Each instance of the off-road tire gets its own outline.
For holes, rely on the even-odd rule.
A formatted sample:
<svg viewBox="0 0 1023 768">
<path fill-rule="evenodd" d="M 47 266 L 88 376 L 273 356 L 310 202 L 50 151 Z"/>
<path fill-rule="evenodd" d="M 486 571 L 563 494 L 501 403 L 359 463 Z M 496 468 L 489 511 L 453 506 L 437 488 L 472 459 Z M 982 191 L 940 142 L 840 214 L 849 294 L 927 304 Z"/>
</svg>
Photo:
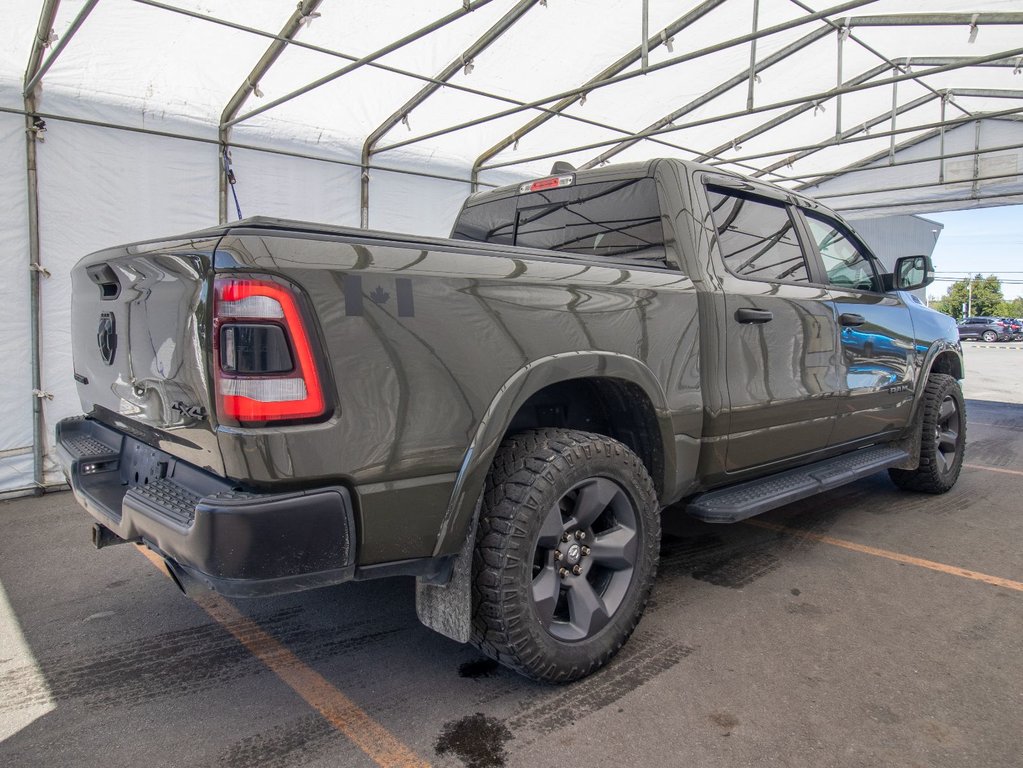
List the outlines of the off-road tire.
<svg viewBox="0 0 1023 768">
<path fill-rule="evenodd" d="M 586 676 L 606 664 L 628 639 L 643 613 L 656 573 L 660 536 L 659 507 L 654 485 L 642 461 L 627 446 L 609 437 L 580 431 L 549 428 L 524 431 L 507 438 L 500 447 L 486 482 L 473 559 L 473 644 L 492 659 L 534 680 L 561 684 Z M 565 519 L 566 532 L 583 508 L 579 488 L 609 488 L 607 480 L 615 482 L 614 510 L 630 502 L 635 515 L 611 513 L 599 523 L 612 526 L 603 533 L 592 527 L 590 542 L 584 537 L 580 544 L 592 543 L 594 555 L 589 570 L 580 577 L 562 573 L 560 579 L 589 578 L 586 573 L 598 574 L 598 544 L 607 533 L 636 533 L 630 579 L 625 588 L 617 575 L 616 607 L 607 611 L 606 625 L 589 635 L 570 642 L 551 633 L 576 629 L 573 616 L 559 620 L 553 611 L 543 618 L 535 600 L 538 569 L 556 560 L 553 549 L 547 562 L 540 542 L 549 540 L 551 518 Z M 572 588 L 557 581 L 553 594 L 561 594 L 548 604 L 561 604 Z M 577 534 L 563 533 L 560 541 L 573 542 Z M 559 553 L 558 565 L 569 565 L 568 555 Z M 576 498 L 576 512 L 565 512 Z M 620 524 L 628 517 L 633 528 Z"/>
<path fill-rule="evenodd" d="M 964 457 L 966 437 L 966 418 L 965 403 L 960 385 L 954 377 L 946 374 L 930 374 L 920 406 L 923 410 L 921 424 L 919 466 L 914 470 L 889 469 L 889 474 L 893 482 L 903 489 L 936 494 L 945 493 L 953 487 L 960 473 Z M 945 403 L 954 405 L 955 429 L 949 429 L 949 415 L 941 413 Z M 954 449 L 950 459 L 947 450 L 950 441 Z"/>
</svg>

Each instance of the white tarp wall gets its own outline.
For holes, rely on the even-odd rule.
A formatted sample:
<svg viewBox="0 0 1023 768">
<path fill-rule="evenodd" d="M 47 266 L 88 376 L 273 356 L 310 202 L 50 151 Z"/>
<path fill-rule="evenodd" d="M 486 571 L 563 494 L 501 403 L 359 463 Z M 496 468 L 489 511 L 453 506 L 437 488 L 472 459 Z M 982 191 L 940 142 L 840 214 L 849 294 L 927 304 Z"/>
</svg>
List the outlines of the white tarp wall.
<svg viewBox="0 0 1023 768">
<path fill-rule="evenodd" d="M 41 260 L 50 274 L 41 280 L 42 329 L 41 391 L 45 393 L 46 483 L 60 483 L 63 479 L 51 455 L 54 424 L 80 411 L 74 379 L 70 341 L 70 268 L 82 255 L 116 243 L 182 233 L 209 226 L 218 220 L 218 147 L 214 145 L 50 119 L 43 143 L 37 145 Z M 5 322 L 0 341 L 0 357 L 4 362 L 0 401 L 0 493 L 33 487 L 31 366 L 29 344 L 29 305 L 27 200 L 23 117 L 0 113 L 0 262 L 6 278 L 0 284 Z M 263 215 L 359 226 L 359 170 L 351 166 L 235 148 L 232 153 L 243 215 Z M 445 236 L 470 187 L 467 182 L 454 182 L 414 175 L 374 171 L 371 227 Z"/>
<path fill-rule="evenodd" d="M 3 373 L 0 377 L 0 462 L 0 491 L 31 487 L 33 483 L 33 427 L 30 347 L 28 341 L 30 333 L 27 202 L 24 137 L 25 133 L 25 119 L 18 115 L 0 114 L 0 268 L 4 277 L 0 282 L 0 295 L 4 332 L 0 336 L 0 357 Z"/>
</svg>

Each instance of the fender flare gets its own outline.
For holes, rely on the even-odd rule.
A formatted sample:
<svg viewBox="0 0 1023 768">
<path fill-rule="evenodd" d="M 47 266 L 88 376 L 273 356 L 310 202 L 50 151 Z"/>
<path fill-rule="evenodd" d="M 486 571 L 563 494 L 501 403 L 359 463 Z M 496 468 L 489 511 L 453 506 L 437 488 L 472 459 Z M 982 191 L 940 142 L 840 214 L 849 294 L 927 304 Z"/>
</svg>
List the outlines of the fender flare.
<svg viewBox="0 0 1023 768">
<path fill-rule="evenodd" d="M 948 353 L 953 355 L 958 363 L 960 372 L 964 372 L 964 367 L 961 344 L 944 339 L 938 339 L 932 343 L 928 349 L 920 368 L 920 376 L 915 388 L 914 399 L 909 422 L 913 423 L 921 401 L 922 395 L 935 362 L 939 356 Z"/>
<path fill-rule="evenodd" d="M 461 548 L 484 487 L 486 476 L 502 439 L 516 413 L 531 396 L 545 387 L 560 382 L 583 378 L 614 378 L 629 382 L 641 388 L 650 400 L 658 423 L 664 458 L 663 487 L 667 498 L 675 486 L 675 441 L 670 412 L 663 389 L 650 369 L 638 359 L 619 353 L 599 351 L 584 351 L 551 355 L 534 361 L 519 369 L 501 386 L 480 421 L 461 463 L 435 545 L 434 556 L 457 554 Z"/>
</svg>

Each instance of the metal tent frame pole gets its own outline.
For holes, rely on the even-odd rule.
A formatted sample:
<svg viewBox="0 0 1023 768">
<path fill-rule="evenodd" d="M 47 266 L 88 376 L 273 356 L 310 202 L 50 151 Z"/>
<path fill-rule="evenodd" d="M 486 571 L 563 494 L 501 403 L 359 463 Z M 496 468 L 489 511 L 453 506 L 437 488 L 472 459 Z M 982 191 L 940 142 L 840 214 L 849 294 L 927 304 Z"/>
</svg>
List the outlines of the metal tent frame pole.
<svg viewBox="0 0 1023 768">
<path fill-rule="evenodd" d="M 842 42 L 847 38 L 885 63 L 894 68 L 898 67 L 897 60 L 890 59 L 873 47 L 852 33 L 852 26 L 860 26 L 855 20 L 869 17 L 855 17 L 844 21 L 853 22 L 847 25 L 826 18 L 824 22 L 838 31 L 839 47 L 838 67 L 839 75 L 839 82 L 841 82 L 842 52 Z M 841 115 L 841 96 L 836 98 L 836 134 L 841 131 L 840 119 Z M 799 0 L 791 0 L 791 2 L 804 11 L 811 12 L 812 8 Z M 935 89 L 921 80 L 917 79 L 918 84 L 933 93 L 938 93 Z M 960 110 L 966 114 L 965 109 Z"/>
<path fill-rule="evenodd" d="M 583 170 L 606 163 L 611 158 L 642 140 L 639 134 L 646 134 L 671 125 L 678 119 L 698 109 L 775 64 L 785 59 L 830 34 L 830 30 L 822 27 L 785 46 L 769 56 L 732 76 L 685 105 L 669 113 L 643 129 L 632 137 L 618 143 L 580 166 Z M 729 148 L 731 144 L 725 144 L 719 148 L 703 155 L 705 159 Z"/>
<path fill-rule="evenodd" d="M 389 46 L 387 51 L 381 50 L 360 58 L 353 55 L 321 46 L 304 42 L 297 38 L 286 41 L 291 46 L 350 62 L 357 66 L 352 69 L 364 66 L 426 83 L 435 82 L 431 77 L 380 62 L 375 59 L 395 49 Z M 207 15 L 184 8 L 163 3 L 158 0 L 130 0 L 138 4 L 195 19 L 204 22 L 272 40 L 284 40 L 279 35 L 246 25 Z M 442 84 L 449 89 L 483 97 L 518 106 L 524 102 L 501 95 L 455 83 Z M 249 115 L 242 115 L 234 118 L 228 127 L 248 119 Z M 415 41 L 411 38 L 406 40 L 406 44 Z"/>
<path fill-rule="evenodd" d="M 35 89 L 80 28 L 100 0 L 88 0 L 81 9 L 50 54 L 37 68 L 33 75 L 25 83 L 23 90 L 25 97 Z"/>
<path fill-rule="evenodd" d="M 897 107 L 893 114 L 900 115 L 940 98 L 947 102 L 947 96 L 1018 99 L 1023 98 L 1023 91 L 991 89 L 949 89 L 936 95 L 929 94 Z M 813 149 L 805 149 L 790 157 L 768 165 L 753 175 L 757 177 L 771 173 L 783 166 L 787 166 L 836 144 L 831 144 Z M 862 133 L 892 117 L 893 111 L 886 111 L 857 127 L 845 130 L 837 139 L 842 142 L 855 135 Z M 885 153 L 891 158 L 902 148 L 893 144 Z M 966 119 L 973 117 L 983 117 L 983 113 L 975 114 L 967 112 Z M 943 118 L 938 125 L 944 126 L 950 122 Z M 889 162 L 887 167 L 896 165 L 896 162 Z M 893 141 L 897 134 L 891 133 Z"/>
<path fill-rule="evenodd" d="M 968 156 L 972 156 L 977 153 L 972 149 L 967 151 L 944 153 L 917 158 L 898 160 L 891 165 L 863 167 L 853 166 L 845 168 L 812 173 L 805 175 L 790 175 L 774 174 L 779 181 L 799 182 L 800 186 L 794 188 L 797 190 L 820 184 L 837 175 L 847 175 L 853 173 L 861 173 L 886 168 L 913 165 L 953 158 Z M 996 152 L 1017 151 L 1023 148 L 1023 144 L 1011 144 L 980 149 L 980 154 L 987 154 Z M 900 144 L 897 148 L 897 153 L 908 146 L 921 141 L 921 137 L 916 137 L 912 143 L 907 142 Z M 938 135 L 935 131 L 930 133 L 927 138 Z M 887 156 L 887 148 L 880 157 Z"/>
<path fill-rule="evenodd" d="M 937 100 L 941 96 L 928 93 L 871 118 L 859 125 L 842 131 L 831 143 L 814 148 L 801 150 L 790 156 L 764 167 L 753 175 L 758 178 L 780 168 L 792 165 L 796 162 L 823 150 L 845 142 L 849 139 L 862 134 L 866 136 L 872 128 L 896 117 Z M 893 152 L 895 139 L 898 134 L 890 131 L 892 142 L 889 152 Z M 876 133 L 873 138 L 877 137 Z"/>
<path fill-rule="evenodd" d="M 732 141 L 736 145 L 760 135 L 792 119 L 814 107 L 812 102 L 798 107 L 763 124 L 737 137 Z M 905 67 L 910 64 L 910 59 L 906 58 L 889 59 L 882 57 L 886 64 L 868 70 L 843 84 L 848 85 L 867 81 L 889 68 L 894 69 Z M 925 66 L 944 66 L 969 61 L 966 57 L 932 57 L 911 60 L 915 64 Z M 722 144 L 696 158 L 700 162 L 708 161 L 729 148 L 732 144 Z M 1008 61 L 995 61 L 973 66 L 1014 67 L 1015 63 Z M 937 96 L 944 93 L 929 87 L 921 83 Z M 766 157 L 792 150 L 782 150 L 776 153 L 765 154 L 758 157 Z M 840 95 L 835 97 L 836 104 L 840 104 Z M 972 113 L 962 108 L 963 113 L 968 116 Z"/>
<path fill-rule="evenodd" d="M 1023 47 L 979 57 L 966 59 L 961 63 L 935 67 L 915 73 L 898 75 L 879 81 L 849 86 L 755 107 L 751 110 L 741 110 L 692 121 L 682 124 L 664 127 L 652 132 L 637 132 L 634 137 L 641 139 L 672 133 L 696 126 L 717 123 L 740 117 L 787 107 L 828 100 L 840 94 L 857 92 L 885 86 L 900 81 L 933 75 L 964 68 L 983 62 L 996 61 L 1023 55 Z M 561 148 L 551 152 L 520 159 L 514 162 L 497 163 L 486 166 L 482 170 L 509 166 L 591 149 L 597 149 L 618 143 L 618 140 L 604 140 L 583 145 Z M 776 155 L 788 150 L 781 150 L 759 155 L 759 157 Z M 385 147 L 382 151 L 414 142 L 404 142 Z M 747 160 L 757 156 L 748 156 L 738 159 Z"/>
<path fill-rule="evenodd" d="M 820 200 L 854 197 L 884 193 L 926 189 L 947 184 L 958 184 L 1019 178 L 1020 174 L 1016 173 L 1009 173 L 971 176 L 969 179 L 949 182 L 940 182 L 934 181 L 864 190 L 841 193 L 820 194 L 813 197 Z M 940 202 L 939 198 L 934 202 Z"/>
<path fill-rule="evenodd" d="M 840 142 L 830 139 L 826 142 L 822 142 L 772 150 L 731 159 L 716 161 L 712 165 L 718 166 L 730 164 L 738 160 L 745 161 L 760 159 L 809 150 L 823 150 L 846 144 L 888 137 L 893 134 L 900 135 L 920 131 L 931 131 L 923 136 L 915 137 L 910 141 L 897 145 L 897 151 L 910 146 L 915 142 L 937 134 L 942 126 L 953 127 L 979 119 L 1010 118 L 1020 114 L 1021 110 L 1014 108 L 1003 110 L 974 114 L 930 123 L 904 126 L 893 131 L 883 131 L 861 136 L 853 136 Z M 889 154 L 887 147 L 884 151 L 856 161 L 855 164 L 873 162 Z M 891 115 L 887 110 L 884 114 L 886 119 Z"/>
<path fill-rule="evenodd" d="M 955 128 L 976 120 L 1000 119 L 1021 120 L 1021 110 L 1007 110 L 1002 112 L 977 114 L 972 118 L 964 117 L 952 123 L 947 122 L 925 127 L 933 129 L 898 144 L 896 148 L 896 154 L 935 137 L 941 137 L 943 130 L 951 125 Z M 887 157 L 889 149 L 881 151 L 857 160 L 845 167 L 814 176 L 812 181 L 802 183 L 795 187 L 795 192 L 818 186 L 834 178 L 848 173 L 872 171 L 892 166 L 876 166 L 871 165 Z M 953 153 L 943 153 L 928 160 L 938 160 L 956 157 L 972 156 L 997 151 L 1007 151 L 1021 148 L 1015 145 Z M 903 165 L 923 161 L 915 159 L 897 162 L 891 165 Z"/>
<path fill-rule="evenodd" d="M 435 76 L 434 81 L 426 85 L 366 136 L 361 150 L 360 203 L 360 222 L 362 228 L 369 228 L 369 188 L 370 182 L 369 163 L 377 142 L 401 121 L 407 121 L 410 113 L 434 94 L 457 73 L 463 69 L 468 75 L 473 65 L 473 60 L 506 32 L 533 7 L 537 4 L 540 0 L 520 0 L 516 4 L 474 42 Z"/>
<path fill-rule="evenodd" d="M 361 58 L 305 42 L 294 38 L 287 40 L 279 35 L 245 25 L 206 15 L 180 7 L 168 5 L 157 0 L 132 0 L 133 2 L 215 25 L 269 39 L 284 42 L 291 46 L 352 62 L 352 67 L 346 69 L 346 73 L 363 66 L 398 75 L 426 83 L 432 83 L 451 90 L 491 99 L 516 106 L 522 106 L 526 103 L 520 100 L 453 82 L 442 82 L 434 78 L 382 63 L 376 59 L 384 53 L 395 49 L 395 43 Z M 619 133 L 623 135 L 630 135 L 631 131 L 574 115 L 564 115 L 568 119 Z M 666 146 L 695 154 L 695 150 L 663 140 L 653 140 Z M 229 120 L 225 127 L 230 128 L 248 118 L 248 113 Z M 414 175 L 430 176 L 430 173 L 408 172 Z M 406 44 L 414 41 L 413 37 L 404 38 Z M 232 142 L 232 146 L 243 148 L 236 142 Z M 397 169 L 390 168 L 385 170 L 403 172 Z M 259 148 L 263 151 L 273 151 L 266 148 Z"/>
<path fill-rule="evenodd" d="M 1023 12 L 982 12 L 980 13 L 925 13 L 872 15 L 856 17 L 849 20 L 850 26 L 863 27 L 906 26 L 957 26 L 1016 25 L 1023 24 Z"/>
<path fill-rule="evenodd" d="M 805 113 L 815 109 L 819 106 L 818 102 L 810 101 L 771 119 L 764 123 L 737 136 L 728 143 L 723 143 L 696 158 L 697 162 L 705 162 L 709 160 L 730 148 L 737 150 L 744 143 L 788 122 Z M 854 85 L 867 82 L 890 69 L 885 65 L 879 65 L 843 83 L 839 87 Z M 721 162 L 730 162 L 726 158 Z M 836 103 L 840 97 L 840 95 L 836 97 Z"/>
<path fill-rule="evenodd" d="M 41 290 L 40 279 L 44 272 L 40 258 L 39 196 L 37 166 L 37 147 L 38 133 L 35 90 L 39 80 L 36 76 L 43 66 L 43 54 L 50 41 L 60 0 L 44 0 L 23 82 L 26 129 L 26 165 L 27 177 L 29 244 L 31 375 L 33 423 L 33 480 L 37 493 L 43 492 L 45 485 L 44 469 L 45 443 L 45 427 L 42 401 L 45 396 L 41 379 L 42 358 L 41 341 Z M 51 65 L 56 56 L 52 55 L 48 61 Z"/>
<path fill-rule="evenodd" d="M 871 3 L 876 0 L 848 0 L 850 1 L 820 11 L 750 33 L 650 65 L 645 69 L 639 69 L 619 74 L 599 82 L 554 94 L 502 111 L 483 116 L 380 148 L 378 152 L 389 151 L 450 133 L 479 125 L 528 110 L 540 108 L 551 102 L 587 93 L 705 56 L 794 28 Z"/>
<path fill-rule="evenodd" d="M 916 201 L 874 204 L 845 207 L 836 207 L 835 210 L 841 211 L 846 216 L 857 211 L 888 209 L 896 209 L 910 207 L 920 209 L 930 204 L 928 201 Z M 976 202 L 988 200 L 1005 200 L 1019 197 L 1012 193 L 996 193 L 989 195 L 982 195 L 941 199 L 933 201 L 934 204 L 960 203 L 967 202 Z"/>
<path fill-rule="evenodd" d="M 219 169 L 219 205 L 218 218 L 220 223 L 226 223 L 228 218 L 228 198 L 230 185 L 234 182 L 229 178 L 225 155 L 229 150 L 230 123 L 235 118 L 249 96 L 257 90 L 260 82 L 307 20 L 321 4 L 322 0 L 301 0 L 276 39 L 274 39 L 248 75 L 227 103 L 220 117 L 218 128 L 218 138 L 220 146 Z"/>
<path fill-rule="evenodd" d="M 559 115 L 572 105 L 585 99 L 587 91 L 583 89 L 580 93 L 574 94 L 562 99 L 502 139 L 477 157 L 473 164 L 471 174 L 473 186 L 478 185 L 478 176 L 482 165 L 505 149 L 517 143 L 521 138 L 535 130 L 554 117 Z M 671 23 L 657 35 L 647 40 L 647 51 L 652 50 L 663 44 L 670 47 L 673 37 L 696 21 L 724 3 L 726 0 L 706 0 Z M 617 75 L 641 59 L 643 52 L 642 46 L 637 46 L 593 77 L 586 81 L 580 88 L 585 89 Z"/>
<path fill-rule="evenodd" d="M 34 115 L 43 119 L 115 130 L 174 139 L 209 145 L 219 145 L 219 140 L 215 138 L 197 136 L 170 131 L 144 128 L 53 113 L 38 112 Z M 232 141 L 231 146 L 238 149 L 244 149 L 269 154 L 292 157 L 356 168 L 360 168 L 360 163 L 328 156 Z M 465 183 L 470 180 L 465 176 L 456 176 L 381 165 L 370 165 L 372 170 Z M 0 113 L 24 116 L 28 113 L 23 109 L 0 107 Z M 480 182 L 484 186 L 494 187 L 498 185 Z"/>
<path fill-rule="evenodd" d="M 466 2 L 458 9 L 403 37 L 335 71 L 233 119 L 227 124 L 230 126 L 245 121 L 340 78 L 349 73 L 438 30 L 493 1 L 491 0 L 473 0 L 473 2 Z"/>
</svg>

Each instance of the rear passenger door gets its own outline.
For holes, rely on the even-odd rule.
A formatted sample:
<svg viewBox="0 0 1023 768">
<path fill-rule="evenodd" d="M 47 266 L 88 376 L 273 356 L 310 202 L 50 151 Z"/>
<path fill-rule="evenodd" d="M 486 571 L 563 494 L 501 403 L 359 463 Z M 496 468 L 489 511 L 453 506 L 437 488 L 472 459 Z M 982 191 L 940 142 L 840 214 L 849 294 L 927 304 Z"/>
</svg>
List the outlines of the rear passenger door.
<svg viewBox="0 0 1023 768">
<path fill-rule="evenodd" d="M 725 469 L 733 473 L 826 448 L 836 412 L 838 335 L 831 295 L 819 282 L 802 247 L 793 210 L 784 201 L 708 183 L 707 190 L 717 248 L 725 268 L 720 277 L 725 309 L 721 332 L 726 343 L 726 385 L 730 404 Z"/>
<path fill-rule="evenodd" d="M 804 221 L 832 297 L 840 335 L 840 366 L 841 386 L 835 424 L 830 443 L 838 445 L 901 428 L 907 423 L 912 404 L 914 360 L 917 353 L 909 309 L 898 294 L 884 292 L 878 263 L 873 255 L 848 227 L 833 217 L 818 211 L 802 210 Z"/>
</svg>

